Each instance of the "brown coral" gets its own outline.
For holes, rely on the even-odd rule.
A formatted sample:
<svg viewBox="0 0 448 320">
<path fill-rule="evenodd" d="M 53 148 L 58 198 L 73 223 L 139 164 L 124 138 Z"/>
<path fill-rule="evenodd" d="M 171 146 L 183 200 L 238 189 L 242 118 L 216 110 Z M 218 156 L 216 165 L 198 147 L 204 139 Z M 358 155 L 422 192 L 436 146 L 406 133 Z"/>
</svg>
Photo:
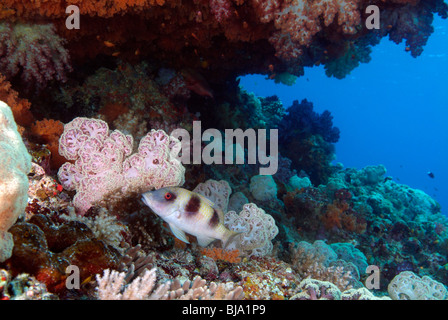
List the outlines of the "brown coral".
<svg viewBox="0 0 448 320">
<path fill-rule="evenodd" d="M 348 202 L 335 200 L 333 203 L 327 205 L 326 209 L 320 218 L 324 225 L 327 230 L 341 229 L 350 232 L 363 233 L 366 228 L 366 223 L 362 219 L 357 217 L 355 212 L 350 206 Z"/>
<path fill-rule="evenodd" d="M 117 268 L 120 254 L 116 249 L 93 237 L 92 231 L 83 223 L 72 221 L 59 226 L 51 222 L 49 218 L 41 214 L 37 214 L 30 218 L 28 222 L 17 223 L 10 229 L 15 243 L 12 257 L 5 262 L 15 275 L 24 272 L 35 276 L 37 280 L 45 283 L 48 289 L 53 292 L 62 294 L 67 290 L 65 284 L 66 276 L 66 268 L 70 265 L 75 265 L 79 268 L 81 281 L 83 281 L 107 268 Z"/>
<path fill-rule="evenodd" d="M 64 127 L 63 123 L 61 121 L 50 119 L 42 119 L 44 120 L 37 121 L 32 124 L 30 130 L 31 134 L 35 136 L 40 142 L 47 144 L 47 148 L 51 153 L 50 164 L 52 169 L 57 170 L 61 165 L 67 161 L 64 157 L 60 155 L 58 151 L 59 147 L 59 139 L 63 131 Z"/>
<path fill-rule="evenodd" d="M 238 249 L 232 250 L 227 250 L 220 248 L 201 248 L 200 250 L 201 254 L 211 258 L 216 261 L 216 260 L 220 260 L 232 263 L 237 263 L 241 262 L 241 258 L 239 257 L 240 253 Z"/>
<path fill-rule="evenodd" d="M 34 121 L 34 117 L 30 111 L 31 103 L 25 99 L 19 98 L 18 92 L 11 88 L 11 84 L 5 79 L 7 78 L 0 73 L 0 100 L 4 102 L 9 105 L 13 113 L 16 123 L 20 126 L 28 126 Z M 21 131 L 23 132 L 23 128 Z"/>
</svg>

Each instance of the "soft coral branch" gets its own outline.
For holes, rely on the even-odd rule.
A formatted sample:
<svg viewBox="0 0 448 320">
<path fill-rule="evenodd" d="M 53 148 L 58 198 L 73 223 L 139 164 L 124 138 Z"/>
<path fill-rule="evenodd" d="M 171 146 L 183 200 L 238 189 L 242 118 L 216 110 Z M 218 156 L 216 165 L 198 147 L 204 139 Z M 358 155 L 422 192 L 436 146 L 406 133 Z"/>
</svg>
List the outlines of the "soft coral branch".
<svg viewBox="0 0 448 320">
<path fill-rule="evenodd" d="M 66 73 L 72 70 L 69 60 L 69 55 L 67 50 L 63 46 L 64 40 L 57 35 L 52 24 L 25 24 L 19 23 L 15 24 L 4 22 L 0 24 L 0 70 L 9 80 L 19 75 L 25 87 L 29 89 L 33 88 L 37 90 L 43 89 L 50 80 L 66 81 Z"/>
</svg>

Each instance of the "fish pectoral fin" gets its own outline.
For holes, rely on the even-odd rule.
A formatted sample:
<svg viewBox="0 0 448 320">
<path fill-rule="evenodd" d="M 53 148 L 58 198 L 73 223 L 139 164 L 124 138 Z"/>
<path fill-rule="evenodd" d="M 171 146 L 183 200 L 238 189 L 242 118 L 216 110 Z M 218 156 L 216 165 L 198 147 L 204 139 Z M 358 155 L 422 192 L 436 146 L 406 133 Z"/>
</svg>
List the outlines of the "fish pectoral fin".
<svg viewBox="0 0 448 320">
<path fill-rule="evenodd" d="M 216 240 L 216 239 L 208 237 L 202 236 L 197 236 L 197 240 L 199 245 L 203 247 L 205 247 L 211 243 L 212 242 Z"/>
<path fill-rule="evenodd" d="M 184 231 L 183 231 L 172 224 L 169 224 L 169 226 L 171 230 L 175 237 L 184 242 L 189 244 L 191 242 L 189 242 L 187 237 Z"/>
</svg>

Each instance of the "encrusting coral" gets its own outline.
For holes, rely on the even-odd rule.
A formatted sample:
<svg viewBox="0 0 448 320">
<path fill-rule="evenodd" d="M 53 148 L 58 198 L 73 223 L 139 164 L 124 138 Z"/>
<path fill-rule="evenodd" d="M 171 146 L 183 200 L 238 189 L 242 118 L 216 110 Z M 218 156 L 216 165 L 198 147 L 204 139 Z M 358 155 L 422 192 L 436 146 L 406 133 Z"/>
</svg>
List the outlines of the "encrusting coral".
<svg viewBox="0 0 448 320">
<path fill-rule="evenodd" d="M 81 29 L 67 29 L 65 1 L 2 0 L 0 4 L 0 98 L 10 106 L 0 103 L 0 125 L 7 125 L 0 133 L 0 143 L 3 179 L 0 184 L 0 299 L 296 299 L 371 300 L 388 293 L 392 299 L 446 299 L 445 283 L 448 279 L 448 220 L 442 216 L 437 202 L 424 192 L 399 184 L 386 175 L 385 166 L 369 166 L 359 170 L 331 164 L 340 133 L 330 112 L 316 113 L 308 100 L 296 101 L 287 110 L 276 96 L 261 98 L 240 88 L 238 76 L 251 73 L 263 74 L 273 81 L 291 84 L 304 73 L 304 67 L 322 65 L 327 75 L 342 79 L 361 63 L 368 63 L 372 49 L 386 36 L 396 43 L 406 41 L 406 51 L 417 58 L 433 30 L 432 21 L 435 13 L 447 19 L 448 5 L 442 0 L 387 0 L 375 4 L 367 0 L 207 0 L 189 1 L 167 0 L 129 0 L 71 1 L 81 10 Z M 180 142 L 169 134 L 180 127 L 191 133 L 191 120 L 200 120 L 205 128 L 279 129 L 278 172 L 272 176 L 258 176 L 260 164 L 226 165 L 190 165 L 179 162 Z M 155 188 L 181 185 L 204 196 L 225 212 L 225 226 L 240 233 L 226 249 L 215 244 L 201 249 L 192 238 L 189 245 L 176 243 L 161 219 L 140 202 L 141 193 Z M 381 271 L 381 288 L 371 291 L 363 286 L 368 265 L 377 265 Z M 366 6 L 376 4 L 381 10 L 380 30 L 366 29 Z M 71 264 L 79 267 L 81 288 L 68 289 L 66 267 Z M 239 156 L 245 155 L 245 146 L 237 145 Z"/>
<path fill-rule="evenodd" d="M 390 0 L 381 2 L 381 30 L 369 31 L 365 25 L 365 9 L 371 2 L 364 0 L 330 0 L 308 1 L 250 0 L 232 1 L 228 0 L 198 1 L 181 3 L 175 0 L 129 0 L 75 1 L 83 18 L 84 27 L 79 30 L 67 30 L 63 21 L 67 16 L 64 3 L 55 0 L 30 2 L 25 1 L 5 0 L 0 5 L 0 18 L 12 21 L 26 21 L 30 23 L 43 20 L 56 25 L 58 34 L 67 40 L 67 46 L 74 61 L 81 61 L 87 57 L 91 59 L 101 55 L 134 59 L 144 56 L 161 57 L 172 62 L 177 68 L 211 66 L 209 70 L 202 68 L 208 75 L 222 75 L 222 83 L 240 74 L 260 73 L 272 76 L 286 72 L 302 76 L 304 66 L 332 63 L 345 64 L 341 56 L 347 55 L 347 49 L 353 41 L 357 42 L 357 51 L 361 52 L 378 43 L 381 38 L 387 36 L 398 43 L 405 39 L 412 55 L 418 56 L 432 31 L 431 22 L 435 12 L 446 18 L 447 7 L 443 1 L 411 0 L 396 1 Z M 351 70 L 346 68 L 339 76 L 344 76 Z M 247 54 L 240 54 L 241 50 Z"/>
</svg>

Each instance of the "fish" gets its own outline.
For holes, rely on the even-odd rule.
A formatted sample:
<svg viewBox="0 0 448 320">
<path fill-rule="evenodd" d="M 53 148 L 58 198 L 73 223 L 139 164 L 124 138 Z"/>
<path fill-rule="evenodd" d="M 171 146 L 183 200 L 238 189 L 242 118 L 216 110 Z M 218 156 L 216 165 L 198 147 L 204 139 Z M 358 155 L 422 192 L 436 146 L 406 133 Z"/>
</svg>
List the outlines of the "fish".
<svg viewBox="0 0 448 320">
<path fill-rule="evenodd" d="M 185 80 L 186 86 L 188 89 L 194 92 L 199 95 L 207 97 L 214 98 L 213 93 L 209 85 L 204 77 L 200 74 L 194 70 L 190 69 L 183 69 L 181 72 Z"/>
<path fill-rule="evenodd" d="M 435 178 L 435 176 L 433 172 L 429 171 L 428 173 L 427 171 L 427 175 L 431 178 Z"/>
<path fill-rule="evenodd" d="M 115 45 L 113 42 L 105 40 L 104 42 L 103 42 L 106 47 L 114 47 Z"/>
<path fill-rule="evenodd" d="M 185 243 L 190 243 L 186 234 L 187 233 L 196 237 L 199 245 L 205 247 L 218 239 L 222 241 L 222 247 L 225 249 L 228 245 L 236 240 L 236 237 L 242 233 L 229 230 L 224 224 L 224 212 L 210 200 L 202 195 L 180 187 L 166 187 L 148 192 L 142 194 L 142 200 L 154 213 L 162 218 L 169 226 L 174 236 Z"/>
</svg>

